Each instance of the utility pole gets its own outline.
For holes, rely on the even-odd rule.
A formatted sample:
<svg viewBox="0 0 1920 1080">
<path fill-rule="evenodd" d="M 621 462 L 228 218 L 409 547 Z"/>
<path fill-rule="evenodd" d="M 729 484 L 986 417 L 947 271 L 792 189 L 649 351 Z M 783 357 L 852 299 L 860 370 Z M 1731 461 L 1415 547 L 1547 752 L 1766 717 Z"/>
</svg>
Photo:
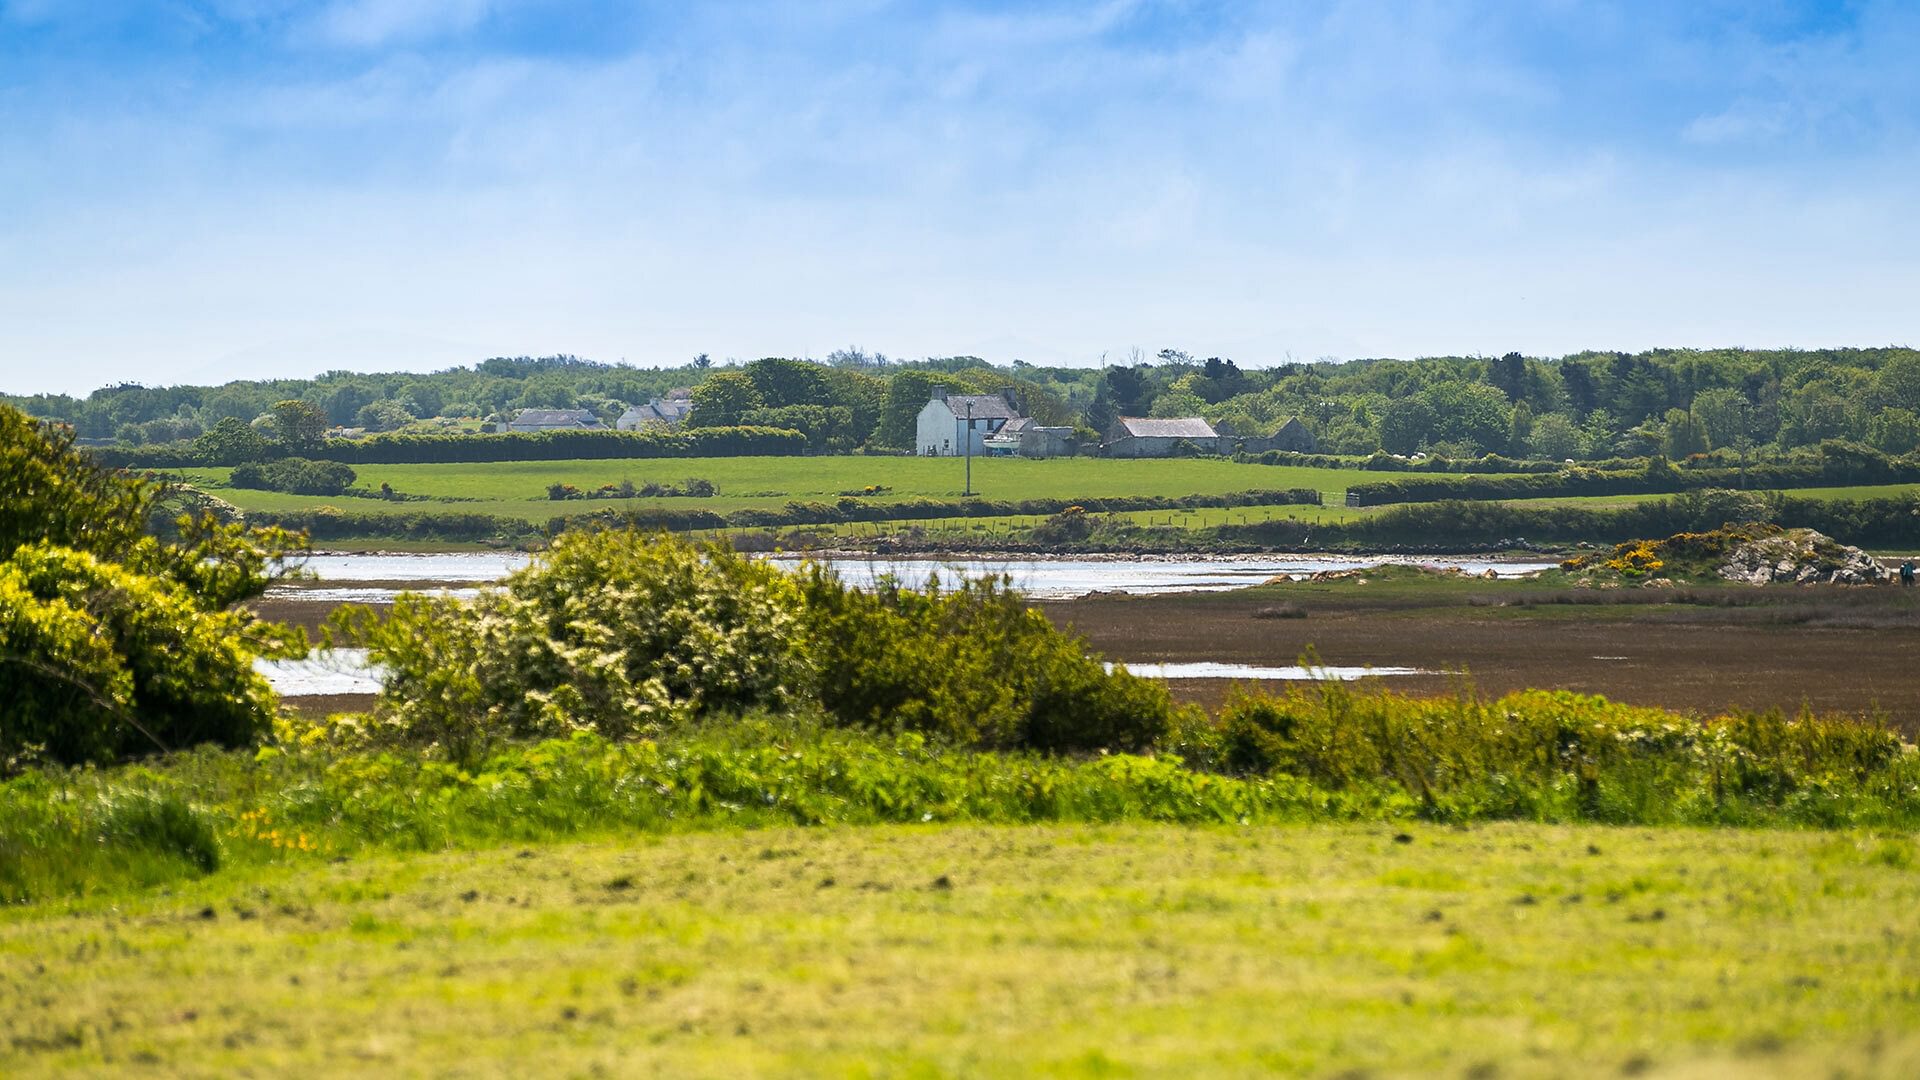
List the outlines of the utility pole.
<svg viewBox="0 0 1920 1080">
<path fill-rule="evenodd" d="M 965 467 L 965 489 L 962 497 L 971 497 L 971 447 L 973 428 L 973 403 L 969 401 L 966 407 L 966 427 L 964 441 Z"/>
</svg>

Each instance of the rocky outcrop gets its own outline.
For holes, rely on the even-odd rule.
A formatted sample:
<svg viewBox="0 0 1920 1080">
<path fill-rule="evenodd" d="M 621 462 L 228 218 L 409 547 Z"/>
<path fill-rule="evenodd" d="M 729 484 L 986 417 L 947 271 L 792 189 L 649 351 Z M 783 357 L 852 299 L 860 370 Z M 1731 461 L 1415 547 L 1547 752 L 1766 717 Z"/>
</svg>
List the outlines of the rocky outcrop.
<svg viewBox="0 0 1920 1080">
<path fill-rule="evenodd" d="M 1859 548 L 1842 544 L 1812 529 L 1790 529 L 1777 534 L 1741 542 L 1728 553 L 1716 572 L 1723 579 L 1750 584 L 1798 583 L 1871 584 L 1890 580 L 1893 573 Z"/>
</svg>

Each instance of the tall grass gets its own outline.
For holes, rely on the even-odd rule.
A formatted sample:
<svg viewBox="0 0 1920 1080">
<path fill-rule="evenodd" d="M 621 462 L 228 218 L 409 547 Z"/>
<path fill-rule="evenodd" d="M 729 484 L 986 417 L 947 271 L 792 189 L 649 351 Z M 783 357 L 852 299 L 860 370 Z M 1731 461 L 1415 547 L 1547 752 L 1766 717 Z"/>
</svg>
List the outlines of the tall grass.
<svg viewBox="0 0 1920 1080">
<path fill-rule="evenodd" d="M 468 770 L 421 754 L 332 750 L 320 729 L 252 754 L 205 750 L 134 768 L 31 772 L 0 785 L 0 896 L 13 903 L 120 891 L 245 865 L 345 856 L 364 849 L 410 850 L 540 841 L 591 833 L 932 821 L 1262 823 L 1337 820 L 1543 821 L 1803 827 L 1920 827 L 1920 754 L 1882 727 L 1838 718 L 1736 715 L 1706 721 L 1569 694 L 1530 692 L 1486 702 L 1470 697 L 1423 700 L 1329 685 L 1318 690 L 1237 700 L 1215 721 L 1188 724 L 1156 755 L 1055 756 L 962 750 L 910 733 L 887 735 L 833 728 L 801 715 L 720 721 L 647 740 L 612 742 L 593 735 L 504 746 Z"/>
<path fill-rule="evenodd" d="M 1229 701 L 1216 723 L 1183 737 L 1181 745 L 1193 762 L 1244 775 L 1291 775 L 1330 793 L 1387 784 L 1417 801 L 1420 816 L 1452 822 L 1507 818 L 1632 824 L 1789 824 L 1825 826 L 1905 823 L 1920 811 L 1920 757 L 1885 722 L 1806 714 L 1736 713 L 1703 720 L 1567 692 L 1525 691 L 1488 701 L 1464 691 L 1450 698 L 1423 699 L 1355 691 L 1343 683 L 1327 682 L 1277 695 L 1244 695 Z"/>
</svg>

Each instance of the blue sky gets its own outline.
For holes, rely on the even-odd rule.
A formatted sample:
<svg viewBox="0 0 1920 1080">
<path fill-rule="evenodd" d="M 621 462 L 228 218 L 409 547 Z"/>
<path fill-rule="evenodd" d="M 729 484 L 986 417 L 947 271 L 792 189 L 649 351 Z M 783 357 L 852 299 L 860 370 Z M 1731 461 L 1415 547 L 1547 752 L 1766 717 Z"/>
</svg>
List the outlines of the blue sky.
<svg viewBox="0 0 1920 1080">
<path fill-rule="evenodd" d="M 117 380 L 165 383 L 354 369 L 431 368 L 502 354 L 566 353 L 652 365 L 692 356 L 824 355 L 835 347 L 1078 364 L 1168 346 L 1260 364 L 1296 359 L 1707 345 L 1913 344 L 1920 303 L 1920 5 L 1908 3 L 1081 3 L 616 3 L 549 0 L 0 0 L 0 389 L 84 391 Z"/>
</svg>

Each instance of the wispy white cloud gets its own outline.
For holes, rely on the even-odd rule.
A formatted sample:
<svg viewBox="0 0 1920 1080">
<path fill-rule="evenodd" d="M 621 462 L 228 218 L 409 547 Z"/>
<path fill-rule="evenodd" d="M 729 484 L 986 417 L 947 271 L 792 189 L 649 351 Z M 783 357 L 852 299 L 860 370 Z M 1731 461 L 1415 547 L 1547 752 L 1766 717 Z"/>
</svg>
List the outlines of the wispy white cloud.
<svg viewBox="0 0 1920 1080">
<path fill-rule="evenodd" d="M 406 43 L 470 30 L 495 11 L 498 0 L 335 0 L 313 20 L 313 28 L 323 39 L 338 44 L 367 48 L 394 43 Z"/>
<path fill-rule="evenodd" d="M 1687 141 L 1711 146 L 1742 143 L 1767 143 L 1784 135 L 1795 122 L 1792 110 L 1782 102 L 1761 102 L 1744 100 L 1714 114 L 1697 117 L 1688 123 L 1681 133 Z"/>
<path fill-rule="evenodd" d="M 1138 2 L 923 10 L 878 1 L 641 9 L 626 5 L 344 0 L 314 17 L 261 0 L 222 0 L 231 10 L 186 53 L 95 63 L 84 57 L 0 92 L 1 199 L 0 245 L 30 257 L 0 265 L 0 372 L 19 356 L 63 356 L 43 377 L 91 384 L 224 357 L 255 370 L 278 347 L 290 373 L 312 366 L 307 342 L 475 342 L 499 352 L 570 351 L 644 361 L 828 349 L 853 339 L 905 356 L 1005 343 L 1033 361 L 1090 359 L 1103 349 L 1172 344 L 1257 362 L 1295 357 L 1746 341 L 1888 340 L 1914 334 L 1901 289 L 1920 287 L 1920 270 L 1900 253 L 1920 235 L 1907 212 L 1920 92 L 1902 60 L 1920 29 L 1893 14 L 1805 30 L 1702 23 L 1659 5 L 1529 11 L 1440 5 L 1290 4 L 1272 8 Z M 590 25 L 606 40 L 557 48 L 530 12 Z"/>
</svg>

